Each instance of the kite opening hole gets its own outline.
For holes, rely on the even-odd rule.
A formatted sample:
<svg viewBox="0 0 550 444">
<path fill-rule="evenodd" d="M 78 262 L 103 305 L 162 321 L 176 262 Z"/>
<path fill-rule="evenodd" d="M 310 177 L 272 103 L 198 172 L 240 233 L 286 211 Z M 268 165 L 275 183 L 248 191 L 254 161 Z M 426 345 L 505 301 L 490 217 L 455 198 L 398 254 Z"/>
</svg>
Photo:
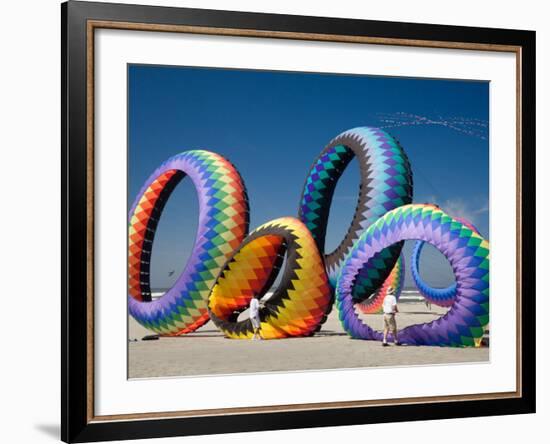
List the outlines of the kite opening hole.
<svg viewBox="0 0 550 444">
<path fill-rule="evenodd" d="M 360 178 L 359 165 L 357 159 L 354 157 L 347 166 L 338 180 L 333 196 L 330 214 L 327 224 L 325 247 L 326 252 L 334 252 L 345 237 L 350 228 L 357 208 L 359 196 Z"/>
<path fill-rule="evenodd" d="M 191 180 L 187 179 L 181 180 L 166 198 L 165 206 L 161 211 L 152 246 L 150 270 L 150 285 L 153 300 L 159 298 L 172 287 L 185 268 L 192 252 L 197 235 L 199 207 L 197 193 Z"/>
<path fill-rule="evenodd" d="M 425 242 L 422 249 L 419 260 L 419 274 L 422 280 L 428 285 L 433 288 L 441 289 L 446 288 L 452 285 L 456 282 L 452 268 L 449 262 L 441 252 L 435 247 L 429 243 Z M 406 241 L 406 247 L 411 253 L 414 247 L 415 241 Z M 405 256 L 410 258 L 412 253 Z M 408 285 L 414 287 L 414 283 Z"/>
<path fill-rule="evenodd" d="M 279 286 L 283 276 L 287 265 L 287 242 L 281 238 L 282 242 L 280 246 L 276 259 L 274 259 L 274 265 L 272 268 L 271 272 L 264 283 L 263 289 L 257 292 L 257 296 L 260 298 L 260 302 L 262 306 L 271 298 Z M 249 318 L 249 311 L 248 307 L 243 307 L 237 318 L 237 321 L 242 321 Z"/>
</svg>

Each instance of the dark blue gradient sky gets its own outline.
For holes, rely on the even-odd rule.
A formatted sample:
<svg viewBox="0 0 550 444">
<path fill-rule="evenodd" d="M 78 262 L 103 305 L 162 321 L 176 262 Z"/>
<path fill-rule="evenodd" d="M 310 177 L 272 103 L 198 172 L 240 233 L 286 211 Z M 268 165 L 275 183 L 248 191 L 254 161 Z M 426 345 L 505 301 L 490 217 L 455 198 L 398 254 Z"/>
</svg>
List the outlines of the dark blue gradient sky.
<svg viewBox="0 0 550 444">
<path fill-rule="evenodd" d="M 191 149 L 207 149 L 225 156 L 235 164 L 243 177 L 249 193 L 251 209 L 251 229 L 271 219 L 296 214 L 304 180 L 312 161 L 330 140 L 344 130 L 359 126 L 387 126 L 394 116 L 410 123 L 385 129 L 400 140 L 411 161 L 414 177 L 414 202 L 435 202 L 450 214 L 469 218 L 489 238 L 489 166 L 488 131 L 482 127 L 489 119 L 489 84 L 485 82 L 256 71 L 131 65 L 128 69 L 129 83 L 129 205 L 133 202 L 141 185 L 160 163 L 174 154 Z M 197 198 L 189 181 L 183 181 L 176 189 L 167 204 L 157 230 L 152 259 L 152 288 L 169 287 L 184 266 L 193 244 L 197 221 Z M 327 248 L 335 248 L 347 229 L 355 207 L 358 183 L 358 167 L 353 161 L 338 184 L 328 229 Z M 453 280 L 449 267 L 435 249 L 427 248 L 421 264 L 423 276 L 431 284 L 442 287 Z M 406 262 L 410 262 L 410 246 L 406 247 Z M 405 117 L 403 113 L 430 118 Z M 167 276 L 170 270 L 176 271 L 172 277 Z M 474 127 L 481 124 L 481 133 Z"/>
</svg>

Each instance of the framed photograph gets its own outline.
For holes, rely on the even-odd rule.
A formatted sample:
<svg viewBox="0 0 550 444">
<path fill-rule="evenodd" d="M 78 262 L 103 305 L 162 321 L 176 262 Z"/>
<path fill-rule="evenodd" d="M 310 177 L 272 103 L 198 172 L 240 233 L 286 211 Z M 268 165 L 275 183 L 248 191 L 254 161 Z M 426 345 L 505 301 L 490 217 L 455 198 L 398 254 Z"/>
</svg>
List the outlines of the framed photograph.
<svg viewBox="0 0 550 444">
<path fill-rule="evenodd" d="M 69 1 L 62 5 L 62 438 L 66 443 L 526 413 L 535 412 L 535 32 L 525 31 Z"/>
</svg>

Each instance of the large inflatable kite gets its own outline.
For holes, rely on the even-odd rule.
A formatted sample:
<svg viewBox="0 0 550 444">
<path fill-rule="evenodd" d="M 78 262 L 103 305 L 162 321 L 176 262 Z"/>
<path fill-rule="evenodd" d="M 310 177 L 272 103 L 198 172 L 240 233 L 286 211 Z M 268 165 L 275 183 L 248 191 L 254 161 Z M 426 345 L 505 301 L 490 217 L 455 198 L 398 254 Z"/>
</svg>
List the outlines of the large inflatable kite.
<svg viewBox="0 0 550 444">
<path fill-rule="evenodd" d="M 412 277 L 420 293 L 428 302 L 441 307 L 450 307 L 454 302 L 456 295 L 456 282 L 445 288 L 436 288 L 429 286 L 426 282 L 422 280 L 419 269 L 420 256 L 424 245 L 423 241 L 416 241 L 411 258 L 411 271 Z M 479 233 L 478 229 L 469 221 L 463 218 L 455 217 L 456 220 L 462 223 L 476 233 Z M 433 205 L 435 208 L 439 208 L 437 206 Z"/>
<path fill-rule="evenodd" d="M 322 259 L 311 234 L 305 225 L 296 218 L 286 217 L 271 221 L 261 226 L 249 235 L 224 266 L 212 290 L 209 301 L 209 312 L 212 320 L 228 338 L 244 339 L 253 337 L 253 328 L 249 318 L 238 320 L 239 314 L 247 309 L 252 298 L 262 298 L 271 288 L 281 267 L 285 253 L 287 259 L 280 283 L 270 296 L 263 301 L 260 311 L 261 335 L 263 339 L 271 339 L 312 335 L 324 320 L 327 309 L 331 301 L 331 290 Z"/>
<path fill-rule="evenodd" d="M 374 265 L 378 254 L 393 244 L 409 240 L 419 240 L 427 242 L 439 249 L 449 261 L 455 274 L 456 282 L 456 297 L 449 311 L 439 319 L 428 323 L 409 326 L 399 331 L 399 341 L 405 344 L 451 346 L 478 346 L 481 342 L 485 328 L 489 320 L 489 243 L 478 234 L 463 223 L 451 217 L 438 208 L 431 205 L 416 205 L 402 206 L 387 213 L 367 229 L 353 247 L 346 259 L 337 280 L 336 299 L 340 319 L 345 330 L 354 338 L 376 340 L 382 340 L 382 333 L 373 329 L 361 320 L 356 310 L 353 295 L 353 287 L 359 272 Z"/>
<path fill-rule="evenodd" d="M 341 133 L 329 143 L 314 162 L 309 172 L 303 189 L 299 211 L 299 217 L 308 227 L 317 243 L 319 249 L 325 256 L 325 262 L 331 285 L 335 286 L 338 273 L 346 256 L 365 229 L 390 210 L 412 202 L 412 173 L 408 158 L 400 145 L 393 137 L 383 130 L 370 127 L 358 127 Z M 331 253 L 325 253 L 325 237 L 333 195 L 338 181 L 348 164 L 354 157 L 358 160 L 360 175 L 360 184 L 356 210 L 346 235 L 337 248 Z M 398 259 L 402 244 L 392 246 L 380 256 L 383 266 L 377 268 L 378 278 L 370 281 L 371 287 L 358 286 L 358 290 L 366 291 L 364 294 L 355 294 L 359 299 L 368 297 L 379 288 L 390 273 Z M 357 279 L 363 280 L 364 276 L 360 274 Z"/>
<path fill-rule="evenodd" d="M 179 335 L 194 331 L 208 320 L 207 300 L 216 278 L 226 261 L 248 233 L 249 213 L 247 195 L 243 182 L 234 166 L 220 155 L 202 150 L 194 150 L 181 153 L 165 161 L 146 181 L 130 210 L 129 217 L 129 271 L 129 313 L 143 326 L 162 335 Z M 198 230 L 192 253 L 183 271 L 174 284 L 160 299 L 152 300 L 150 286 L 150 260 L 155 231 L 165 203 L 176 186 L 186 175 L 190 178 L 198 192 L 199 210 Z"/>
</svg>

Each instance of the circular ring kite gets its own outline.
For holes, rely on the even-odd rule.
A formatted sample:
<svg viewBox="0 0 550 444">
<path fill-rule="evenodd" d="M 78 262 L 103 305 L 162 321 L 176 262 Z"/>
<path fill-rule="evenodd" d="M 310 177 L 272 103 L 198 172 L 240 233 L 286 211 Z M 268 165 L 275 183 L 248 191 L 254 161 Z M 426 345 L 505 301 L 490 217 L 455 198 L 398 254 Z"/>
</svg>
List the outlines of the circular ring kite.
<svg viewBox="0 0 550 444">
<path fill-rule="evenodd" d="M 335 286 L 338 273 L 346 256 L 363 231 L 387 212 L 395 208 L 412 202 L 412 170 L 408 159 L 403 149 L 393 137 L 383 130 L 370 127 L 358 127 L 341 133 L 329 143 L 314 162 L 309 172 L 303 189 L 299 211 L 299 217 L 310 230 L 321 252 L 325 252 L 325 237 L 332 199 L 337 182 L 352 159 L 357 157 L 360 173 L 360 184 L 357 205 L 351 224 L 344 238 L 336 249 L 325 256 L 325 262 L 331 285 Z M 385 280 L 393 268 L 400 254 L 402 245 L 396 245 L 380 256 L 380 260 L 385 262 L 384 266 L 378 268 L 379 276 L 372 283 L 376 286 L 371 288 L 362 288 L 367 292 L 359 297 L 363 299 L 369 297 Z"/>
<path fill-rule="evenodd" d="M 423 281 L 420 275 L 419 266 L 420 256 L 424 245 L 424 241 L 416 241 L 411 258 L 411 271 L 412 277 L 420 293 L 428 302 L 441 307 L 450 307 L 453 303 L 456 296 L 456 282 L 445 288 L 433 288 Z M 470 222 L 464 218 L 456 217 L 454 219 L 462 223 L 474 232 L 479 234 L 479 230 Z M 433 205 L 435 208 L 439 208 L 437 206 Z"/>
<path fill-rule="evenodd" d="M 296 218 L 286 217 L 274 220 L 263 225 L 250 234 L 224 266 L 212 290 L 209 300 L 208 307 L 211 319 L 227 338 L 244 339 L 253 337 L 253 328 L 250 319 L 238 321 L 238 314 L 247 309 L 252 298 L 260 298 L 268 292 L 276 278 L 286 253 L 287 260 L 280 283 L 260 309 L 260 331 L 263 339 L 272 339 L 312 335 L 325 319 L 327 307 L 331 302 L 331 290 L 321 255 L 311 234 L 305 225 Z"/>
<path fill-rule="evenodd" d="M 355 279 L 361 269 L 368 267 L 375 261 L 377 253 L 397 242 L 416 239 L 428 242 L 440 250 L 449 261 L 455 274 L 457 287 L 455 300 L 448 312 L 440 318 L 428 323 L 409 326 L 399 331 L 399 341 L 406 344 L 444 346 L 478 346 L 483 338 L 484 330 L 489 321 L 489 242 L 465 225 L 434 206 L 417 204 L 403 206 L 387 213 L 364 232 L 346 259 L 337 281 L 336 298 L 340 319 L 344 328 L 353 338 L 373 340 L 382 340 L 382 333 L 374 330 L 362 321 L 356 312 L 352 293 Z"/>
<path fill-rule="evenodd" d="M 393 269 L 390 274 L 379 289 L 369 298 L 361 302 L 357 303 L 356 308 L 366 314 L 374 314 L 382 312 L 382 305 L 389 288 L 393 288 L 396 299 L 398 301 L 403 288 L 405 273 L 405 267 L 403 255 L 401 254 Z M 357 284 L 354 288 L 354 291 L 357 287 Z"/>
<path fill-rule="evenodd" d="M 128 301 L 130 314 L 143 326 L 162 335 L 181 335 L 195 330 L 208 321 L 207 299 L 217 275 L 228 258 L 243 240 L 248 232 L 249 212 L 247 195 L 242 179 L 233 165 L 221 156 L 204 150 L 193 150 L 184 152 L 168 159 L 147 179 L 129 213 L 129 292 Z M 191 179 L 198 193 L 199 209 L 198 229 L 192 253 L 183 271 L 173 286 L 159 300 L 152 300 L 149 274 L 151 254 L 156 228 L 165 204 L 175 187 L 187 175 Z"/>
</svg>

